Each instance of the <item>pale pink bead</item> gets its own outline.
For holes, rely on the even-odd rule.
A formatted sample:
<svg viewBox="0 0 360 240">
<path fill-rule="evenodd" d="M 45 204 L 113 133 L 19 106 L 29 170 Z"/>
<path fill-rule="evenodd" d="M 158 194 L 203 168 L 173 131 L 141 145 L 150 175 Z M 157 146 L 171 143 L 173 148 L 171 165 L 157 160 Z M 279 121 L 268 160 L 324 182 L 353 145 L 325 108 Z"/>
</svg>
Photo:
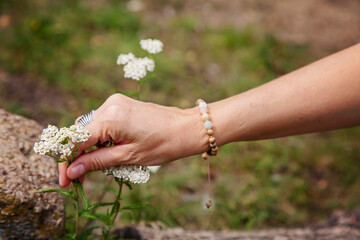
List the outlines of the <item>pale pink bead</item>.
<svg viewBox="0 0 360 240">
<path fill-rule="evenodd" d="M 208 120 L 204 122 L 204 127 L 209 130 L 210 129 L 212 128 L 212 124 L 211 121 Z"/>
<path fill-rule="evenodd" d="M 201 113 L 203 114 L 208 112 L 208 110 L 206 102 L 200 102 L 199 107 Z"/>
<path fill-rule="evenodd" d="M 207 106 L 206 102 L 200 102 L 199 105 L 200 108 L 206 108 Z"/>
</svg>

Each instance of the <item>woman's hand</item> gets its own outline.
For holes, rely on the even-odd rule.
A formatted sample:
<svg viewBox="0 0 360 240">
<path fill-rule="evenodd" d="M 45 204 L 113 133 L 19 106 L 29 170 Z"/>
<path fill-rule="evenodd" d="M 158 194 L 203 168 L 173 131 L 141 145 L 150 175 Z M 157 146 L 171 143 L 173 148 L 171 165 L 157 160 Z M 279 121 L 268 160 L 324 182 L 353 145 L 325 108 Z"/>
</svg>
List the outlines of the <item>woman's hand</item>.
<svg viewBox="0 0 360 240">
<path fill-rule="evenodd" d="M 67 168 L 65 163 L 59 163 L 59 181 L 61 186 L 67 186 L 72 180 L 85 175 L 87 172 L 94 171 L 121 164 L 150 165 L 159 165 L 187 156 L 200 153 L 207 149 L 207 139 L 204 128 L 200 119 L 198 109 L 193 108 L 185 110 L 173 107 L 169 107 L 137 101 L 119 94 L 116 94 L 109 97 L 100 108 L 95 111 L 92 115 L 92 122 L 85 127 L 91 132 L 91 137 L 79 146 L 79 157 Z M 114 140 L 115 146 L 101 148 L 88 153 L 84 153 L 85 150 L 94 145 L 99 141 L 104 142 L 110 140 Z"/>
</svg>

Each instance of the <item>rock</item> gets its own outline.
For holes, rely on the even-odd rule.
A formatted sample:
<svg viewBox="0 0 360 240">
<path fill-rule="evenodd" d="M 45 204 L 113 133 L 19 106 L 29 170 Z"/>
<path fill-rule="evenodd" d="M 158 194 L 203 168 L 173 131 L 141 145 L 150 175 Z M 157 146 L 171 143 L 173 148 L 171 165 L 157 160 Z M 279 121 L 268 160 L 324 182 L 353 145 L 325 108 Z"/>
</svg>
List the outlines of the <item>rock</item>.
<svg viewBox="0 0 360 240">
<path fill-rule="evenodd" d="M 58 188 L 57 166 L 54 160 L 48 157 L 37 155 L 32 149 L 34 143 L 42 132 L 42 127 L 34 121 L 15 115 L 9 113 L 4 110 L 0 109 L 0 239 L 48 239 L 62 236 L 65 232 L 64 224 L 65 220 L 64 202 L 62 197 L 58 194 L 54 193 L 36 193 L 36 190 L 51 188 Z"/>
</svg>

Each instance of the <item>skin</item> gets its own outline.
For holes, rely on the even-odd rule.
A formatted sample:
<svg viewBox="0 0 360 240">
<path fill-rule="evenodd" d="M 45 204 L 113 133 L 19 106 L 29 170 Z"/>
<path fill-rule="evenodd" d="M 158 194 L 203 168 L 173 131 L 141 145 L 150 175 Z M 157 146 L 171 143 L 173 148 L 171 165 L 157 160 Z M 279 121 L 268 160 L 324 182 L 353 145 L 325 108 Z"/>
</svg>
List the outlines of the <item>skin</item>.
<svg viewBox="0 0 360 240">
<path fill-rule="evenodd" d="M 293 135 L 338 129 L 360 125 L 360 43 L 349 48 L 318 61 L 251 90 L 223 100 L 208 104 L 209 111 L 216 140 L 218 146 L 237 141 L 248 141 L 283 137 Z M 92 117 L 93 121 L 86 128 L 93 134 L 88 141 L 80 146 L 79 157 L 67 168 L 65 164 L 59 164 L 60 186 L 67 186 L 71 180 L 84 175 L 89 172 L 120 164 L 159 165 L 188 156 L 202 153 L 209 149 L 208 137 L 200 116 L 198 108 L 182 109 L 137 101 L 118 94 L 109 97 L 100 108 L 95 111 Z M 86 154 L 82 154 L 84 150 L 93 145 L 99 140 L 104 141 L 111 139 L 115 140 L 116 146 L 100 149 Z"/>
</svg>

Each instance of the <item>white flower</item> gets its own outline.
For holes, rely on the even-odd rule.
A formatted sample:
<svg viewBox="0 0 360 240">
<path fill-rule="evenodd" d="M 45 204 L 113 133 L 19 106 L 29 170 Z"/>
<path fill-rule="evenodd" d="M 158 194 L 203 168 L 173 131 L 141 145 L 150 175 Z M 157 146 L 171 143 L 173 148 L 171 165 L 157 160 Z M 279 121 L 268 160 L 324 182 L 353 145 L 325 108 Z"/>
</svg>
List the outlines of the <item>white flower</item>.
<svg viewBox="0 0 360 240">
<path fill-rule="evenodd" d="M 163 49 L 163 44 L 160 40 L 154 39 L 144 39 L 140 41 L 141 48 L 147 51 L 152 54 L 156 54 L 161 52 Z"/>
<path fill-rule="evenodd" d="M 139 61 L 145 66 L 147 71 L 153 72 L 155 67 L 155 63 L 154 60 L 147 57 L 143 57 L 145 58 L 138 58 L 138 62 Z"/>
<path fill-rule="evenodd" d="M 143 60 L 139 59 L 136 59 L 129 62 L 125 65 L 123 69 L 124 71 L 124 77 L 126 78 L 130 78 L 139 81 L 140 79 L 145 77 L 147 73 L 147 65 L 145 65 Z"/>
<path fill-rule="evenodd" d="M 44 129 L 43 129 L 41 137 L 41 140 L 47 140 L 53 137 L 58 132 L 58 128 L 57 127 L 52 125 L 48 125 L 48 127 Z"/>
<path fill-rule="evenodd" d="M 130 52 L 131 53 L 125 54 L 120 54 L 117 59 L 117 64 L 120 65 L 124 65 L 133 60 L 135 60 L 135 58 L 136 58 L 134 54 Z"/>
<path fill-rule="evenodd" d="M 147 71 L 154 71 L 155 65 L 155 61 L 147 57 L 143 57 L 145 58 L 136 58 L 132 60 L 131 60 L 125 65 L 123 69 L 124 71 L 124 77 L 126 78 L 130 78 L 138 81 L 143 78 L 147 75 Z"/>
<path fill-rule="evenodd" d="M 150 174 L 150 172 L 148 168 L 144 166 L 128 165 L 119 165 L 117 166 L 112 167 L 104 169 L 104 173 L 108 175 L 112 175 L 116 178 L 123 179 L 123 181 L 127 181 L 135 184 L 140 183 L 145 183 L 149 180 Z"/>
<path fill-rule="evenodd" d="M 78 143 L 85 142 L 90 136 L 90 132 L 80 125 L 73 125 L 68 128 L 64 127 L 64 128 L 59 129 L 55 126 L 50 125 L 45 129 L 44 129 L 40 138 L 40 141 L 35 143 L 33 148 L 35 152 L 41 155 L 52 154 L 69 156 L 72 152 L 74 147 L 74 143 Z"/>
</svg>

